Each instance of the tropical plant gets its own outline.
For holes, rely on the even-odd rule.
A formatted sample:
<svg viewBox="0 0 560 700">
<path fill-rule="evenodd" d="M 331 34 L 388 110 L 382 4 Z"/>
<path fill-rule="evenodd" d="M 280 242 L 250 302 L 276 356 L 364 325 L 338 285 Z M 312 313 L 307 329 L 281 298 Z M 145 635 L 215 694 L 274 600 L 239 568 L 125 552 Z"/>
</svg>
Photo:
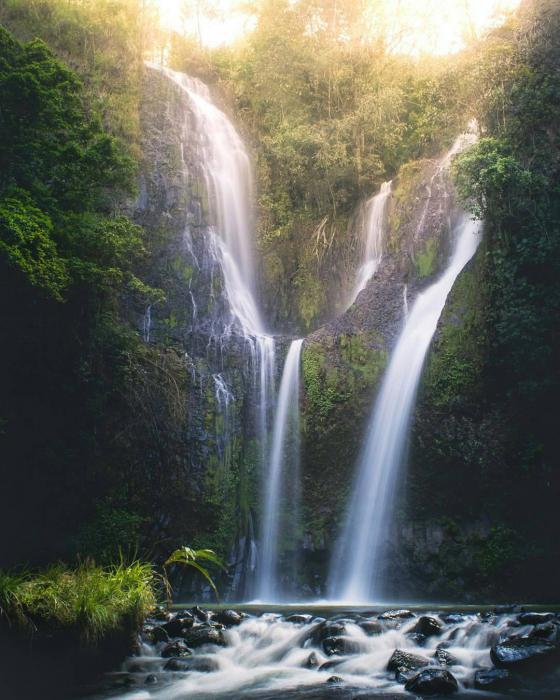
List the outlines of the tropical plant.
<svg viewBox="0 0 560 700">
<path fill-rule="evenodd" d="M 207 562 L 220 568 L 227 572 L 226 566 L 214 551 L 209 549 L 201 549 L 195 550 L 186 546 L 182 546 L 174 551 L 166 561 L 163 567 L 179 564 L 192 568 L 199 572 L 207 581 L 216 595 L 216 598 L 219 602 L 219 594 L 216 586 L 207 568 L 199 562 Z"/>
</svg>

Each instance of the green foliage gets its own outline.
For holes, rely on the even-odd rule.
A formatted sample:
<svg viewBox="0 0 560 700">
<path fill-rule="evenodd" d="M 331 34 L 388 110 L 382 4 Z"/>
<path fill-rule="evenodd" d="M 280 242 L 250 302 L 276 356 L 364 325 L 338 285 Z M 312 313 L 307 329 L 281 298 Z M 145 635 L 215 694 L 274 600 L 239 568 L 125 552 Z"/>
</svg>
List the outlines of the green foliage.
<svg viewBox="0 0 560 700">
<path fill-rule="evenodd" d="M 423 249 L 417 253 L 415 261 L 417 273 L 419 278 L 423 278 L 431 275 L 435 272 L 437 259 L 438 247 L 436 239 L 432 238 L 426 241 Z"/>
<path fill-rule="evenodd" d="M 195 550 L 187 546 L 183 546 L 175 550 L 166 561 L 164 566 L 170 566 L 176 564 L 180 564 L 183 566 L 192 568 L 199 572 L 209 584 L 214 592 L 219 602 L 219 596 L 217 588 L 208 570 L 201 562 L 208 563 L 224 570 L 227 570 L 224 564 L 214 551 L 209 549 L 201 549 Z"/>
<path fill-rule="evenodd" d="M 86 643 L 96 643 L 109 633 L 119 629 L 135 629 L 155 605 L 155 577 L 151 565 L 139 562 L 128 564 L 121 563 L 104 568 L 96 566 L 90 562 L 84 562 L 72 570 L 59 563 L 35 574 L 0 572 L 0 599 L 3 613 L 10 621 L 21 625 L 31 618 L 35 625 L 45 626 L 49 629 L 78 629 L 81 637 Z"/>
<path fill-rule="evenodd" d="M 30 197 L 22 189 L 0 200 L 0 260 L 11 270 L 22 274 L 29 284 L 42 290 L 57 300 L 61 300 L 69 281 L 69 277 L 65 261 L 59 256 L 54 242 L 51 237 L 53 226 L 49 217 L 34 206 Z"/>
</svg>

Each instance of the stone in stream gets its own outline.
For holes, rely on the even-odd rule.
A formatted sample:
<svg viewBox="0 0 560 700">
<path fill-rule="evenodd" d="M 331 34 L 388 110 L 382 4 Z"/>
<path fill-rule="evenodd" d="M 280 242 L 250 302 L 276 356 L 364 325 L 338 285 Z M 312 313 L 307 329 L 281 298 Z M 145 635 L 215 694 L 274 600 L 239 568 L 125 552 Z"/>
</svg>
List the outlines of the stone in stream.
<svg viewBox="0 0 560 700">
<path fill-rule="evenodd" d="M 554 613 L 548 613 L 525 612 L 518 615 L 517 620 L 521 625 L 537 625 L 543 623 L 548 622 L 554 618 Z"/>
<path fill-rule="evenodd" d="M 172 637 L 183 636 L 184 632 L 192 627 L 194 623 L 192 615 L 183 615 L 181 616 L 176 616 L 165 624 L 163 626 L 171 638 Z"/>
<path fill-rule="evenodd" d="M 390 610 L 378 615 L 378 619 L 385 620 L 396 620 L 407 619 L 415 617 L 415 614 L 409 610 L 405 609 L 400 609 L 398 610 Z"/>
<path fill-rule="evenodd" d="M 460 613 L 443 613 L 439 615 L 439 616 L 442 621 L 446 624 L 461 624 L 464 620 L 464 615 Z"/>
<path fill-rule="evenodd" d="M 212 616 L 211 612 L 203 609 L 198 606 L 195 606 L 189 610 L 190 614 L 201 622 L 208 622 Z"/>
<path fill-rule="evenodd" d="M 294 614 L 287 617 L 285 621 L 296 624 L 307 624 L 311 622 L 313 618 L 313 616 L 309 614 Z"/>
<path fill-rule="evenodd" d="M 403 669 L 408 671 L 412 670 L 416 670 L 424 667 L 430 665 L 430 660 L 424 657 L 411 654 L 400 649 L 396 649 L 391 656 L 386 667 L 388 671 L 402 671 Z"/>
<path fill-rule="evenodd" d="M 242 614 L 232 609 L 227 609 L 225 610 L 220 610 L 214 613 L 214 620 L 219 623 L 227 627 L 235 626 L 240 625 L 244 618 Z"/>
<path fill-rule="evenodd" d="M 152 684 L 156 684 L 158 683 L 158 679 L 156 675 L 154 674 L 150 674 L 146 677 L 145 682 L 145 684 L 151 685 Z"/>
<path fill-rule="evenodd" d="M 490 653 L 491 660 L 496 666 L 503 667 L 513 667 L 530 663 L 549 657 L 559 651 L 558 647 L 553 643 L 545 639 L 541 639 L 537 637 L 511 637 L 492 646 Z"/>
<path fill-rule="evenodd" d="M 194 648 L 209 644 L 221 646 L 226 646 L 226 640 L 222 630 L 212 627 L 204 625 L 205 626 L 198 626 L 186 631 L 183 636 L 188 646 Z"/>
<path fill-rule="evenodd" d="M 306 661 L 304 664 L 305 667 L 309 669 L 317 668 L 320 664 L 320 660 L 316 652 L 311 652 Z"/>
<path fill-rule="evenodd" d="M 163 627 L 157 626 L 147 632 L 147 637 L 153 642 L 151 643 L 168 642 L 169 640 L 169 636 L 167 630 Z"/>
<path fill-rule="evenodd" d="M 340 684 L 344 682 L 342 678 L 338 676 L 332 676 L 327 679 L 326 683 L 333 685 L 336 684 Z"/>
<path fill-rule="evenodd" d="M 495 668 L 491 669 L 485 669 L 476 671 L 474 678 L 474 687 L 479 690 L 495 690 L 497 691 L 507 689 L 511 684 L 511 673 L 506 669 Z"/>
<path fill-rule="evenodd" d="M 557 644 L 560 642 L 560 625 L 555 621 L 551 622 L 548 622 L 535 625 L 529 634 L 529 637 L 534 638 L 542 638 Z"/>
<path fill-rule="evenodd" d="M 323 641 L 329 637 L 335 637 L 344 635 L 346 628 L 345 622 L 326 620 L 321 622 L 311 629 L 309 631 L 302 641 L 302 645 L 308 639 L 310 639 L 314 645 L 320 645 Z"/>
<path fill-rule="evenodd" d="M 210 673 L 219 670 L 219 664 L 217 660 L 209 657 L 195 657 L 179 658 L 171 658 L 164 667 L 164 671 L 186 672 L 193 671 L 201 673 Z"/>
<path fill-rule="evenodd" d="M 371 620 L 367 620 L 358 622 L 358 626 L 369 636 L 380 635 L 383 631 L 383 627 L 379 622 Z"/>
<path fill-rule="evenodd" d="M 458 664 L 458 660 L 448 651 L 444 648 L 438 647 L 433 655 L 439 664 L 443 666 L 449 666 Z"/>
<path fill-rule="evenodd" d="M 341 659 L 334 659 L 325 662 L 320 666 L 318 670 L 320 671 L 324 671 L 329 670 L 335 668 L 340 665 L 345 661 Z"/>
<path fill-rule="evenodd" d="M 456 679 L 449 671 L 442 669 L 425 669 L 405 683 L 405 690 L 425 696 L 430 695 L 446 695 L 454 693 L 458 691 L 458 684 Z"/>
<path fill-rule="evenodd" d="M 361 649 L 360 644 L 355 640 L 348 637 L 340 636 L 334 637 L 328 637 L 322 641 L 322 646 L 323 650 L 328 656 L 337 655 L 345 655 L 358 653 Z"/>
<path fill-rule="evenodd" d="M 188 656 L 192 654 L 192 652 L 183 640 L 178 640 L 169 644 L 162 650 L 161 655 L 163 658 L 180 657 Z"/>
<path fill-rule="evenodd" d="M 442 632 L 443 626 L 438 620 L 433 617 L 425 616 L 421 616 L 418 620 L 414 627 L 409 632 L 422 635 L 425 637 L 438 635 Z"/>
</svg>

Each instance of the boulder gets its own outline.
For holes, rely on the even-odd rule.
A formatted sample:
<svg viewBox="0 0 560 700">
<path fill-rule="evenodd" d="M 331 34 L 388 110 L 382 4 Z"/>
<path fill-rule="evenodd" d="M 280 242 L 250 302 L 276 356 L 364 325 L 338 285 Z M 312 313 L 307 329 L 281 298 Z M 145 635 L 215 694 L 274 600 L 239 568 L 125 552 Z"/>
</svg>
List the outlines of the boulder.
<svg viewBox="0 0 560 700">
<path fill-rule="evenodd" d="M 158 679 L 156 675 L 154 674 L 149 674 L 146 678 L 145 680 L 145 684 L 152 685 L 152 684 L 156 684 L 158 683 Z"/>
<path fill-rule="evenodd" d="M 176 616 L 165 624 L 163 627 L 167 632 L 170 637 L 174 637 L 183 636 L 184 632 L 192 627 L 194 623 L 193 617 L 189 614 L 184 616 Z"/>
<path fill-rule="evenodd" d="M 244 618 L 244 615 L 232 609 L 228 609 L 224 610 L 220 610 L 214 613 L 214 620 L 218 623 L 223 625 L 226 627 L 230 627 L 240 625 Z"/>
<path fill-rule="evenodd" d="M 201 622 L 208 622 L 212 617 L 212 613 L 209 611 L 203 609 L 198 606 L 195 606 L 188 611 L 193 617 Z"/>
<path fill-rule="evenodd" d="M 287 617 L 285 621 L 296 624 L 307 624 L 311 622 L 313 618 L 313 615 L 303 614 L 294 614 Z"/>
<path fill-rule="evenodd" d="M 358 622 L 359 627 L 369 636 L 373 636 L 381 634 L 383 631 L 383 627 L 379 622 L 371 620 L 366 620 Z"/>
<path fill-rule="evenodd" d="M 421 616 L 418 620 L 414 627 L 412 628 L 411 633 L 415 633 L 420 634 L 426 637 L 430 636 L 439 635 L 443 629 L 442 625 L 436 618 L 427 616 Z"/>
<path fill-rule="evenodd" d="M 161 626 L 157 626 L 152 629 L 148 631 L 147 635 L 151 642 L 155 644 L 162 642 L 169 642 L 169 636 L 167 630 Z"/>
<path fill-rule="evenodd" d="M 322 622 L 321 622 L 311 629 L 305 639 L 311 639 L 314 645 L 320 645 L 325 638 L 345 635 L 346 627 L 344 622 L 327 620 Z"/>
<path fill-rule="evenodd" d="M 462 623 L 466 617 L 460 613 L 444 613 L 439 615 L 440 619 L 446 624 L 452 624 L 450 625 L 458 624 Z"/>
<path fill-rule="evenodd" d="M 492 661 L 496 666 L 503 667 L 511 667 L 528 664 L 550 656 L 558 652 L 558 647 L 553 643 L 547 640 L 536 637 L 512 637 L 497 643 L 490 649 L 490 656 Z"/>
<path fill-rule="evenodd" d="M 537 625 L 543 623 L 548 622 L 554 618 L 554 613 L 548 613 L 525 612 L 518 615 L 517 620 L 521 625 Z"/>
<path fill-rule="evenodd" d="M 204 625 L 205 626 L 198 626 L 186 631 L 183 636 L 188 646 L 195 648 L 209 644 L 221 646 L 226 646 L 226 640 L 222 630 L 217 629 L 217 628 Z"/>
<path fill-rule="evenodd" d="M 529 637 L 534 638 L 542 638 L 557 644 L 560 642 L 560 626 L 554 621 L 535 625 L 529 634 Z"/>
<path fill-rule="evenodd" d="M 195 657 L 181 658 L 171 658 L 164 667 L 165 671 L 187 672 L 192 671 L 203 673 L 210 673 L 219 669 L 219 663 L 215 659 L 208 657 Z"/>
<path fill-rule="evenodd" d="M 165 646 L 161 653 L 162 658 L 180 657 L 189 656 L 192 652 L 183 640 L 177 640 Z"/>
<path fill-rule="evenodd" d="M 337 655 L 345 655 L 357 653 L 360 651 L 360 646 L 358 642 L 352 638 L 341 636 L 335 637 L 328 637 L 322 641 L 322 647 L 324 651 L 328 656 Z"/>
<path fill-rule="evenodd" d="M 416 670 L 424 667 L 430 665 L 430 660 L 424 657 L 411 654 L 396 648 L 388 661 L 387 670 L 396 672 L 400 670 Z"/>
<path fill-rule="evenodd" d="M 442 669 L 425 669 L 405 683 L 405 690 L 425 696 L 434 695 L 446 695 L 454 693 L 458 691 L 458 684 L 455 678 L 449 671 Z"/>
<path fill-rule="evenodd" d="M 311 669 L 318 668 L 320 664 L 320 660 L 316 652 L 311 652 L 304 664 L 305 668 Z"/>
<path fill-rule="evenodd" d="M 398 610 L 390 610 L 378 615 L 378 619 L 385 620 L 396 620 L 407 619 L 415 617 L 415 614 L 409 610 L 405 609 L 400 609 Z"/>
<path fill-rule="evenodd" d="M 495 668 L 491 669 L 484 669 L 476 671 L 474 678 L 474 688 L 481 690 L 495 690 L 497 691 L 507 689 L 511 684 L 511 673 L 506 669 Z"/>
<path fill-rule="evenodd" d="M 458 664 L 458 660 L 450 652 L 443 648 L 437 648 L 433 656 L 440 665 L 445 666 L 449 666 Z"/>
<path fill-rule="evenodd" d="M 338 676 L 332 676 L 327 679 L 327 683 L 332 685 L 336 684 L 340 684 L 344 682 L 342 678 Z"/>
</svg>

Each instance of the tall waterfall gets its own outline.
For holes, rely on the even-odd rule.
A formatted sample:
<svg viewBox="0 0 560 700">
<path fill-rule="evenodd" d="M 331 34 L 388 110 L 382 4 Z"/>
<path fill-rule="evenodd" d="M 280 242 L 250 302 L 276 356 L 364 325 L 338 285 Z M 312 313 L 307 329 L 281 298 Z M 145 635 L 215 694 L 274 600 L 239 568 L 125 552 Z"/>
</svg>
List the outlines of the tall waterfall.
<svg viewBox="0 0 560 700">
<path fill-rule="evenodd" d="M 213 103 L 207 86 L 198 80 L 157 64 L 147 63 L 148 67 L 163 73 L 185 96 L 189 111 L 185 116 L 188 140 L 197 148 L 197 159 L 208 199 L 208 253 L 222 271 L 227 311 L 212 328 L 212 338 L 218 341 L 218 347 L 232 335 L 241 336 L 249 359 L 255 394 L 257 436 L 260 444 L 263 471 L 266 464 L 268 452 L 269 417 L 275 389 L 275 338 L 266 331 L 255 297 L 256 288 L 252 237 L 254 226 L 252 209 L 253 185 L 250 159 L 242 140 L 227 116 Z M 213 374 L 218 404 L 223 411 L 225 429 L 231 429 L 228 422 L 231 402 L 235 400 L 221 373 Z M 196 316 L 195 300 L 191 293 L 193 308 L 193 323 Z"/>
<path fill-rule="evenodd" d="M 447 267 L 440 279 L 418 296 L 408 316 L 393 353 L 367 428 L 367 438 L 359 462 L 357 474 L 344 528 L 332 561 L 329 583 L 329 594 L 333 599 L 357 602 L 370 602 L 380 596 L 379 567 L 389 529 L 394 492 L 399 468 L 402 463 L 412 411 L 425 357 L 448 295 L 458 275 L 474 254 L 480 241 L 481 224 L 464 214 L 457 228 L 455 248 Z"/>
<path fill-rule="evenodd" d="M 293 483 L 297 483 L 299 460 L 299 403 L 300 361 L 303 339 L 298 339 L 291 343 L 285 361 L 278 397 L 275 416 L 272 443 L 267 474 L 265 475 L 264 506 L 261 542 L 261 552 L 256 594 L 259 599 L 267 601 L 277 601 L 280 595 L 278 566 L 279 562 L 279 542 L 282 519 L 282 502 L 286 494 L 286 476 L 291 473 Z M 286 516 L 293 519 L 296 514 L 292 511 Z"/>
<path fill-rule="evenodd" d="M 367 201 L 363 218 L 362 231 L 362 262 L 358 270 L 348 305 L 353 304 L 359 294 L 365 287 L 370 278 L 375 274 L 381 261 L 383 250 L 383 238 L 384 234 L 386 205 L 391 191 L 391 181 L 382 184 L 379 192 Z"/>
</svg>

